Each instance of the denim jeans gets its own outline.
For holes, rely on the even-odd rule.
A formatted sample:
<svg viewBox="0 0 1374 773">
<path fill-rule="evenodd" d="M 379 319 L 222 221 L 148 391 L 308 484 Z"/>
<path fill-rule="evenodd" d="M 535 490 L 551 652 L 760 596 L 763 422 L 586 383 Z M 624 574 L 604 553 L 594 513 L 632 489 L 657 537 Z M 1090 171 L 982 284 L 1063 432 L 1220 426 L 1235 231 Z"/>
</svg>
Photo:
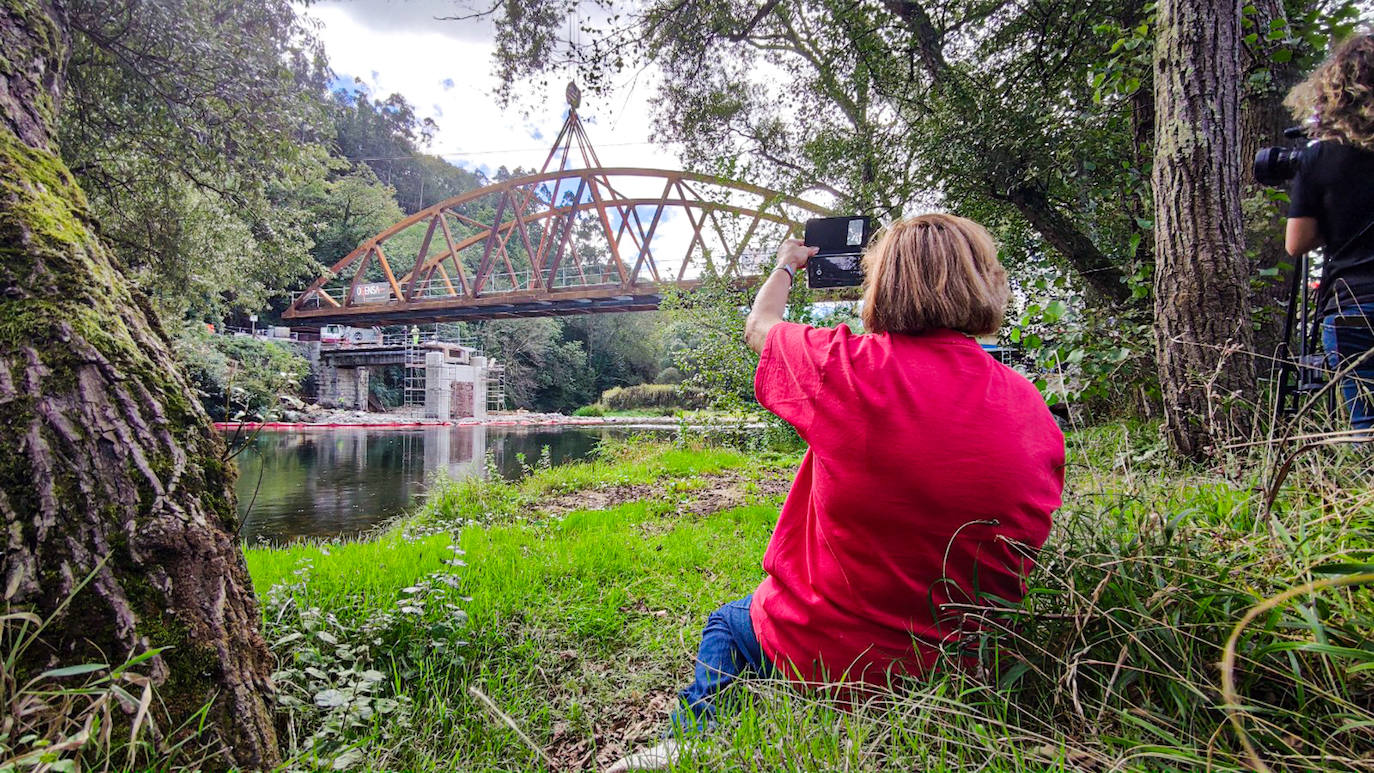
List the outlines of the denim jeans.
<svg viewBox="0 0 1374 773">
<path fill-rule="evenodd" d="M 710 731 L 716 726 L 717 697 L 742 675 L 751 672 L 762 677 L 772 674 L 773 666 L 764 655 L 753 630 L 750 615 L 751 595 L 724 605 L 708 616 L 697 655 L 693 682 L 679 692 L 680 706 L 673 714 L 670 731 L 688 734 Z"/>
<path fill-rule="evenodd" d="M 1333 372 L 1374 347 L 1374 302 L 1341 308 L 1338 315 L 1360 319 L 1362 324 L 1351 326 L 1338 326 L 1334 324 L 1337 315 L 1329 315 L 1324 318 L 1322 326 L 1323 347 L 1327 353 L 1327 365 Z M 1374 405 L 1371 401 L 1371 394 L 1374 390 L 1374 356 L 1342 379 L 1340 389 L 1344 402 L 1350 414 L 1352 429 L 1367 430 L 1374 426 Z"/>
</svg>

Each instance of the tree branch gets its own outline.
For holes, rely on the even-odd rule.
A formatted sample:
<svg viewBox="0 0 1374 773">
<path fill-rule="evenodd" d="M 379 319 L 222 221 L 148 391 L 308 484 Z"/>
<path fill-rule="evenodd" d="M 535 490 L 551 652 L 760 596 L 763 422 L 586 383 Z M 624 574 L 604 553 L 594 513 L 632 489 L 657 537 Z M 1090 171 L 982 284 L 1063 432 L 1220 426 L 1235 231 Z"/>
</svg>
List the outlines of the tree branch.
<svg viewBox="0 0 1374 773">
<path fill-rule="evenodd" d="M 751 19 L 738 32 L 726 35 L 727 39 L 737 43 L 744 40 L 761 21 L 779 4 L 780 0 L 767 0 Z"/>
</svg>

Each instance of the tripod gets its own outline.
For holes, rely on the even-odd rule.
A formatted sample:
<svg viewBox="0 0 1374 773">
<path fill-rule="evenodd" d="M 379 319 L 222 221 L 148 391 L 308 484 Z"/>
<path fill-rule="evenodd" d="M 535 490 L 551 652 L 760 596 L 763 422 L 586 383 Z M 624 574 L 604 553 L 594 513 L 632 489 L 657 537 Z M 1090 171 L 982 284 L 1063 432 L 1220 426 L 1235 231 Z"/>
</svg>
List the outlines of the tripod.
<svg viewBox="0 0 1374 773">
<path fill-rule="evenodd" d="M 1305 253 L 1298 258 L 1291 281 L 1282 339 L 1278 352 L 1278 393 L 1275 409 L 1275 420 L 1282 416 L 1292 416 L 1299 411 L 1304 396 L 1320 391 L 1327 381 L 1325 358 L 1320 346 L 1320 313 L 1313 307 L 1315 294 L 1308 286 L 1310 255 Z M 1333 389 L 1327 396 L 1334 406 L 1335 393 Z M 1297 351 L 1293 350 L 1295 332 Z"/>
</svg>

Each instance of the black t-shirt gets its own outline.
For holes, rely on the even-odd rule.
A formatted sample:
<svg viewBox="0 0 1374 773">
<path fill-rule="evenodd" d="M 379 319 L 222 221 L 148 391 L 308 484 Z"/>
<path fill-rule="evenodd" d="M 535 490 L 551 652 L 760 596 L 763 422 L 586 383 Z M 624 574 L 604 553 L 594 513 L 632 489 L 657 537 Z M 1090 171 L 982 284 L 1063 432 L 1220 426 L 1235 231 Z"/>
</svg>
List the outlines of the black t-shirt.
<svg viewBox="0 0 1374 773">
<path fill-rule="evenodd" d="M 1326 247 L 1327 256 L 1322 273 L 1322 285 L 1325 301 L 1323 313 L 1334 312 L 1338 298 L 1340 306 L 1374 302 L 1374 227 L 1360 236 L 1362 230 L 1374 219 L 1374 153 L 1343 143 L 1322 140 L 1306 147 L 1290 188 L 1289 218 L 1314 217 Z M 1343 247 L 1343 251 L 1332 260 L 1333 253 Z"/>
</svg>

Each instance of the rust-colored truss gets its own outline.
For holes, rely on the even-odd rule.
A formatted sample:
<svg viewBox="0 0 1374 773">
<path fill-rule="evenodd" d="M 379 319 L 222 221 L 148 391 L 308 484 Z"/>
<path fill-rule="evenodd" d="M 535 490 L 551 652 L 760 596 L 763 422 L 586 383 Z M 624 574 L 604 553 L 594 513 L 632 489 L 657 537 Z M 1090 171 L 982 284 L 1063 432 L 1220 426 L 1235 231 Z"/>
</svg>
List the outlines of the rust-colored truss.
<svg viewBox="0 0 1374 773">
<path fill-rule="evenodd" d="M 283 316 L 305 326 L 331 324 L 374 325 L 656 309 L 665 286 L 693 287 L 708 273 L 739 279 L 757 268 L 759 243 L 770 253 L 780 233 L 797 233 L 802 217 L 831 214 L 825 207 L 757 186 L 702 174 L 648 168 L 602 167 L 573 108 L 540 172 L 513 178 L 450 198 L 404 219 L 361 244 L 297 297 Z M 673 238 L 665 236 L 666 225 L 681 215 Z M 665 258 L 665 248 L 674 248 L 675 257 Z"/>
</svg>

